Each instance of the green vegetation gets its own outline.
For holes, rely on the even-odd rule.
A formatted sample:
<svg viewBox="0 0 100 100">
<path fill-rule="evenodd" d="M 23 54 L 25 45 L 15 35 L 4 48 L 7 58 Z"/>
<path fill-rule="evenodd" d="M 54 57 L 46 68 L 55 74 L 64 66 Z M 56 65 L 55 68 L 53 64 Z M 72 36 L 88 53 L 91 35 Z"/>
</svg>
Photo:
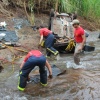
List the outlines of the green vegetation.
<svg viewBox="0 0 100 100">
<path fill-rule="evenodd" d="M 76 11 L 78 14 L 78 15 L 82 16 L 91 21 L 91 20 L 95 22 L 96 24 L 100 25 L 100 0 L 50 0 L 48 1 L 52 1 L 53 8 L 57 10 L 59 12 L 66 12 L 71 13 Z"/>
<path fill-rule="evenodd" d="M 33 12 L 34 6 L 34 0 L 29 0 L 28 2 L 28 6 L 29 10 L 31 13 L 29 19 L 30 17 L 30 21 L 31 25 L 34 25 L 34 10 Z"/>
<path fill-rule="evenodd" d="M 59 2 L 58 5 L 58 11 L 61 12 L 75 12 L 75 10 L 78 14 L 79 15 L 84 17 L 90 20 L 92 20 L 99 24 L 100 24 L 100 0 L 58 0 L 58 2 Z M 57 1 L 57 0 L 54 0 L 56 1 Z"/>
<path fill-rule="evenodd" d="M 49 12 L 51 8 L 53 8 L 59 12 L 66 12 L 71 13 L 76 11 L 78 14 L 79 15 L 84 17 L 90 20 L 95 21 L 95 22 L 100 24 L 100 0 L 23 0 L 25 1 L 21 0 L 6 0 L 6 3 L 5 0 L 1 0 L 3 1 L 0 1 L 0 12 L 10 16 L 10 15 L 14 15 L 12 13 L 8 14 L 10 13 L 5 10 L 6 6 L 9 6 L 10 4 L 15 6 L 16 7 L 20 7 L 25 9 L 25 10 L 27 14 L 27 10 L 31 12 L 30 18 L 31 17 L 32 17 L 31 19 L 33 24 L 34 21 L 34 12 L 37 12 L 39 14 L 41 12 Z"/>
<path fill-rule="evenodd" d="M 100 0 L 68 0 L 71 2 L 69 2 L 72 6 L 73 7 L 72 11 L 76 10 L 77 11 L 79 15 L 84 16 L 87 18 L 95 19 L 99 19 L 100 17 Z"/>
<path fill-rule="evenodd" d="M 66 12 L 71 13 L 76 11 L 78 14 L 79 15 L 84 17 L 90 20 L 92 20 L 98 23 L 100 23 L 100 0 L 47 0 L 42 0 L 42 1 L 42 2 L 41 1 L 41 0 L 39 0 L 37 1 L 40 1 L 42 4 L 43 2 L 44 1 L 45 6 L 44 10 L 47 9 L 48 5 L 51 5 L 51 9 L 52 7 L 59 12 Z M 39 5 L 41 6 L 43 4 Z"/>
</svg>

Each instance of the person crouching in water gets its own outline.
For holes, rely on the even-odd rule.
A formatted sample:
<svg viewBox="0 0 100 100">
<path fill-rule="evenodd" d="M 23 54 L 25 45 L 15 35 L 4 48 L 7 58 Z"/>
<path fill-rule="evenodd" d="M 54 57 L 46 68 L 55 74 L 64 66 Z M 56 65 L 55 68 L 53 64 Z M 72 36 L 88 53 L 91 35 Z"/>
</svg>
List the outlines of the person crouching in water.
<svg viewBox="0 0 100 100">
<path fill-rule="evenodd" d="M 47 84 L 47 71 L 45 70 L 45 66 L 46 66 L 49 72 L 49 78 L 52 78 L 52 70 L 50 65 L 46 59 L 46 57 L 38 50 L 33 50 L 29 52 L 26 56 L 20 67 L 21 71 L 20 69 L 19 81 L 18 84 L 18 89 L 22 91 L 24 91 L 28 80 L 29 74 L 34 68 L 35 66 L 39 66 L 40 80 L 41 85 L 46 86 Z"/>
<path fill-rule="evenodd" d="M 39 30 L 40 36 L 39 46 L 41 46 L 41 41 L 42 43 L 43 38 L 45 38 L 45 45 L 47 53 L 47 57 L 50 57 L 51 54 L 54 54 L 55 56 L 59 53 L 58 52 L 57 50 L 53 48 L 54 42 L 54 35 L 53 35 L 51 30 L 49 30 L 46 28 L 37 27 L 37 30 Z"/>
<path fill-rule="evenodd" d="M 73 19 L 72 25 L 73 23 L 74 31 L 74 38 L 76 43 L 74 55 L 74 61 L 77 65 L 81 64 L 79 63 L 80 61 L 79 54 L 80 54 L 86 42 L 86 38 L 84 30 L 79 24 L 80 24 L 79 20 L 75 19 L 74 21 Z"/>
</svg>

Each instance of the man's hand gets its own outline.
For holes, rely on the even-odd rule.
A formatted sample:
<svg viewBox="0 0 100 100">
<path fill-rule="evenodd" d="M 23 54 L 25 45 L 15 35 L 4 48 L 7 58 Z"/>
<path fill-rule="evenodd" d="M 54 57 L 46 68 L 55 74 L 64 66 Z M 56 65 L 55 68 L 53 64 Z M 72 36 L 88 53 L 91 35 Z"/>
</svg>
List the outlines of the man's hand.
<svg viewBox="0 0 100 100">
<path fill-rule="evenodd" d="M 82 46 L 79 46 L 78 50 L 81 51 L 83 49 L 84 45 L 80 45 Z"/>
<path fill-rule="evenodd" d="M 81 51 L 82 50 L 82 46 L 78 48 L 78 51 Z"/>
<path fill-rule="evenodd" d="M 28 83 L 30 81 L 30 77 L 28 75 L 27 79 Z"/>
<path fill-rule="evenodd" d="M 49 75 L 48 78 L 52 79 L 54 77 L 51 75 Z"/>
</svg>

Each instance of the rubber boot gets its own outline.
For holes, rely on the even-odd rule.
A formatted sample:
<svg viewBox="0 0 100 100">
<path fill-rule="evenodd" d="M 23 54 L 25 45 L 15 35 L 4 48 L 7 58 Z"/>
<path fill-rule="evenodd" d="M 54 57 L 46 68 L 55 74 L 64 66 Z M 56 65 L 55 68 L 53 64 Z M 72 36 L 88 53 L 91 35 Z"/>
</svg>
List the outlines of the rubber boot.
<svg viewBox="0 0 100 100">
<path fill-rule="evenodd" d="M 39 70 L 40 74 L 40 81 L 41 85 L 46 86 L 47 84 L 47 71 L 46 70 L 42 72 L 42 71 Z"/>
<path fill-rule="evenodd" d="M 100 33 L 98 37 L 100 40 Z"/>
<path fill-rule="evenodd" d="M 25 77 L 21 75 L 19 77 L 18 88 L 20 91 L 24 91 L 26 86 L 27 81 L 27 77 Z"/>
</svg>

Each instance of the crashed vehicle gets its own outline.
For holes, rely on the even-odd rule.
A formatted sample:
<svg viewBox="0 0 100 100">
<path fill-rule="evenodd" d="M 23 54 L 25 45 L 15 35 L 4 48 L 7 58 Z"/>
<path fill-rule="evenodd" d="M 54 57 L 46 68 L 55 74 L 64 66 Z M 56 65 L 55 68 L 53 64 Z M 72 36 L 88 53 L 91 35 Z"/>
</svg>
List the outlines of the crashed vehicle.
<svg viewBox="0 0 100 100">
<path fill-rule="evenodd" d="M 71 19 L 69 15 L 65 13 L 61 13 L 61 14 L 56 15 L 56 17 L 52 17 L 51 20 L 51 31 L 53 31 L 55 36 L 54 48 L 58 50 L 60 54 L 61 53 L 74 53 L 75 47 L 75 42 L 72 40 L 70 40 L 74 37 L 73 34 L 73 28 Z"/>
</svg>

